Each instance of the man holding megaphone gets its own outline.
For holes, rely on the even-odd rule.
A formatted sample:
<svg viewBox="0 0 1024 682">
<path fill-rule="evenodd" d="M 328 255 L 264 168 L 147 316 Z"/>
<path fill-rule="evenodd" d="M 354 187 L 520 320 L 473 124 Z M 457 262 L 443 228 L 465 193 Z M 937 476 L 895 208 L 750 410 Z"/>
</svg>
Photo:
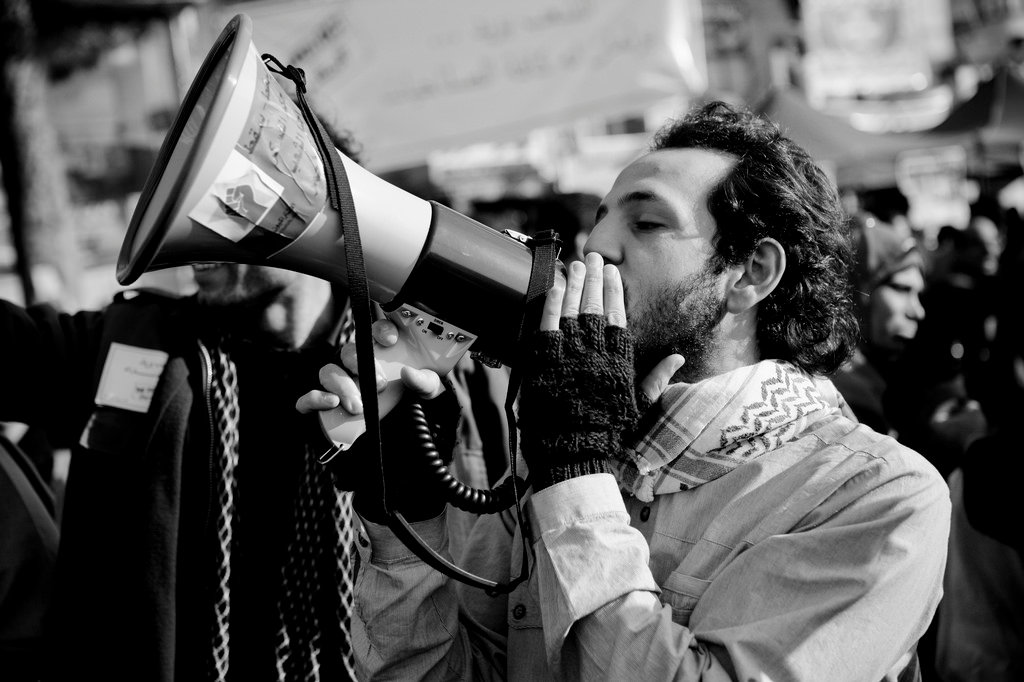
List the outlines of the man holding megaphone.
<svg viewBox="0 0 1024 682">
<path fill-rule="evenodd" d="M 941 592 L 950 510 L 948 489 L 939 474 L 919 455 L 853 420 L 828 377 L 853 350 L 857 331 L 846 277 L 851 255 L 846 221 L 835 189 L 809 156 L 768 121 L 721 103 L 711 103 L 668 125 L 656 137 L 651 151 L 623 170 L 599 209 L 583 263 L 573 263 L 548 292 L 538 330 L 528 336 L 518 414 L 522 451 L 532 487 L 525 504 L 526 529 L 508 512 L 480 518 L 461 558 L 467 568 L 501 582 L 514 577 L 525 552 L 530 575 L 507 594 L 491 597 L 453 582 L 411 552 L 378 513 L 379 482 L 356 487 L 355 506 L 363 517 L 354 640 L 361 679 L 800 680 L 919 680 L 914 648 L 934 614 Z M 349 348 L 320 374 L 324 390 L 307 393 L 296 405 L 301 412 L 338 408 L 360 413 L 356 357 Z M 444 512 L 407 485 L 394 501 L 438 552 L 445 552 Z M 402 368 L 402 381 L 428 405 L 445 399 L 441 381 L 433 372 Z M 411 453 L 381 438 L 384 462 L 414 475 Z M 378 326 L 378 341 L 387 347 L 397 329 Z"/>
</svg>

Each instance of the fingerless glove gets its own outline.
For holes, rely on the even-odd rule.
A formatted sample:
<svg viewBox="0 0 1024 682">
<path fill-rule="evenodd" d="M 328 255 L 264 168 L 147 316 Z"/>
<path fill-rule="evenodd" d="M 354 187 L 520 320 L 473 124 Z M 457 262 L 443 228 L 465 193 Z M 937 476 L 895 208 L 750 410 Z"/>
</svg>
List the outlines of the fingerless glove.
<svg viewBox="0 0 1024 682">
<path fill-rule="evenodd" d="M 575 318 L 562 318 L 559 331 L 534 331 L 524 364 L 524 376 L 519 408 L 519 422 L 523 455 L 529 467 L 532 484 L 536 490 L 575 476 L 608 471 L 605 459 L 618 452 L 627 433 L 634 428 L 640 417 L 635 388 L 634 349 L 632 335 L 627 328 L 607 325 L 603 315 L 582 314 Z"/>
</svg>

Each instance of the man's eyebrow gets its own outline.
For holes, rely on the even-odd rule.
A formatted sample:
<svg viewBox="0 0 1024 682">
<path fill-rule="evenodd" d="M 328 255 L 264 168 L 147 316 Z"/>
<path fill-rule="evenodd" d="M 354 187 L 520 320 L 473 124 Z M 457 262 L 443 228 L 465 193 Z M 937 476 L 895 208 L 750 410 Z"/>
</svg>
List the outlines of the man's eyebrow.
<svg viewBox="0 0 1024 682">
<path fill-rule="evenodd" d="M 659 200 L 658 195 L 651 191 L 635 190 L 627 193 L 621 196 L 616 202 L 619 207 L 624 207 L 629 204 L 650 201 L 655 201 Z"/>
<path fill-rule="evenodd" d="M 659 196 L 652 191 L 636 190 L 627 193 L 618 198 L 615 202 L 621 209 L 631 204 L 660 200 Z M 595 220 L 599 221 L 608 210 L 606 205 L 603 202 L 598 208 L 596 213 Z"/>
</svg>

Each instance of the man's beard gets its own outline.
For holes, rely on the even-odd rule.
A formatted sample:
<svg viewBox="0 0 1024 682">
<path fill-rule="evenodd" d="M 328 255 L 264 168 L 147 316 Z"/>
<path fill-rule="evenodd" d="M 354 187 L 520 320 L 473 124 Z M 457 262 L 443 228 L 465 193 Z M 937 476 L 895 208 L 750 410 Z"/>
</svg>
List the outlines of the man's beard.
<svg viewBox="0 0 1024 682">
<path fill-rule="evenodd" d="M 726 299 L 718 294 L 716 272 L 710 265 L 684 282 L 661 289 L 649 300 L 639 302 L 635 311 L 628 314 L 628 324 L 634 335 L 637 378 L 641 381 L 662 359 L 676 352 L 684 357 L 686 364 L 675 374 L 674 381 L 694 382 L 707 377 L 712 359 L 717 350 L 717 338 L 715 332 L 726 311 Z"/>
<path fill-rule="evenodd" d="M 245 315 L 247 311 L 263 311 L 279 296 L 285 287 L 284 283 L 276 281 L 267 274 L 268 269 L 250 266 L 241 266 L 234 264 L 224 264 L 219 274 L 219 281 L 198 285 L 197 298 L 202 305 L 221 309 L 227 314 L 238 312 Z"/>
</svg>

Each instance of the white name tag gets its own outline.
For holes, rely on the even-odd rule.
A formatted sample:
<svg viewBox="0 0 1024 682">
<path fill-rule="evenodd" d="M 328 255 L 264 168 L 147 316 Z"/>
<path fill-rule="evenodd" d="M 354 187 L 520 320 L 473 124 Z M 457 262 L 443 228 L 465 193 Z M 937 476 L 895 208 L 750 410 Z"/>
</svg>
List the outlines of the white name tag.
<svg viewBox="0 0 1024 682">
<path fill-rule="evenodd" d="M 169 356 L 163 351 L 141 348 L 114 342 L 110 347 L 104 366 L 95 399 L 95 404 L 121 408 L 142 413 L 147 412 L 153 397 L 154 391 Z"/>
</svg>

